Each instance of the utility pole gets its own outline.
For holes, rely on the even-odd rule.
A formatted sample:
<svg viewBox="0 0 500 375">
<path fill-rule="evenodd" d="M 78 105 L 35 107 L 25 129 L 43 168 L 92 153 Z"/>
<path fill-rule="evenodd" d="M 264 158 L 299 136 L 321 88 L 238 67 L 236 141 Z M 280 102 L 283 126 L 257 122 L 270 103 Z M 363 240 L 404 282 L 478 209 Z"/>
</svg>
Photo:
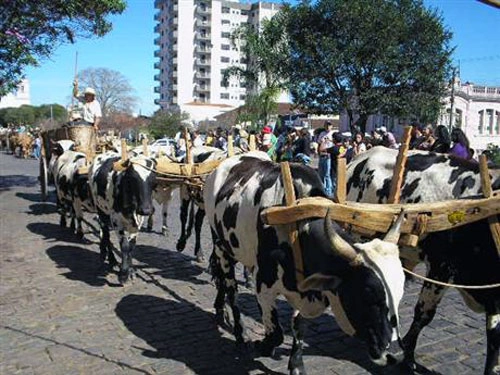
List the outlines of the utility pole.
<svg viewBox="0 0 500 375">
<path fill-rule="evenodd" d="M 451 134 L 451 132 L 453 127 L 454 121 L 453 123 L 454 117 L 454 104 L 455 88 L 456 68 L 457 67 L 453 67 L 452 70 L 451 92 L 450 101 L 450 107 L 449 126 L 449 130 Z"/>
</svg>

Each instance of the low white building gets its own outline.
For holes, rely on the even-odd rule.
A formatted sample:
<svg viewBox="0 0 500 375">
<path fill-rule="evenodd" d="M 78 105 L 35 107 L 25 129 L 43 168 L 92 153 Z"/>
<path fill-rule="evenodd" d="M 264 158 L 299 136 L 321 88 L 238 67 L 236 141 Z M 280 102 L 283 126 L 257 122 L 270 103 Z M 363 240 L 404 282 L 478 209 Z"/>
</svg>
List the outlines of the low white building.
<svg viewBox="0 0 500 375">
<path fill-rule="evenodd" d="M 470 141 L 471 147 L 475 150 L 477 155 L 487 148 L 488 144 L 500 145 L 500 87 L 493 87 L 481 85 L 477 85 L 467 82 L 463 84 L 457 81 L 454 88 L 453 95 L 453 104 L 451 94 L 445 98 L 442 110 L 436 125 L 443 125 L 450 127 L 451 124 L 462 129 Z M 409 121 L 405 119 L 398 119 L 386 115 L 379 114 L 369 116 L 366 127 L 366 131 L 370 132 L 379 126 L 385 126 L 388 130 L 393 132 L 398 139 L 402 136 L 404 126 L 408 125 Z M 341 131 L 350 131 L 349 119 L 346 113 L 342 113 L 340 120 L 340 127 Z M 453 112 L 453 116 L 450 120 L 450 112 Z"/>
<path fill-rule="evenodd" d="M 0 98 L 0 108 L 8 108 L 12 107 L 17 108 L 23 105 L 31 105 L 30 96 L 30 89 L 29 82 L 26 78 L 18 85 L 17 89 L 5 96 Z"/>
</svg>

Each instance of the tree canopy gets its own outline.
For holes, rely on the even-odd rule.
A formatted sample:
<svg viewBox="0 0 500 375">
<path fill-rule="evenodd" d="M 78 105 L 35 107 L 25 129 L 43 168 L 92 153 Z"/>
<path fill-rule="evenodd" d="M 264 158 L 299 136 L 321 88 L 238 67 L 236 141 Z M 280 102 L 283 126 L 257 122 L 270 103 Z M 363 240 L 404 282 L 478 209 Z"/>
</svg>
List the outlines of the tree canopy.
<svg viewBox="0 0 500 375">
<path fill-rule="evenodd" d="M 106 68 L 88 68 L 79 72 L 78 77 L 79 90 L 82 91 L 87 87 L 93 88 L 96 92 L 96 98 L 99 102 L 101 107 L 104 118 L 114 113 L 122 113 L 131 114 L 137 105 L 138 99 L 134 94 L 134 90 L 125 76 L 119 72 Z"/>
<path fill-rule="evenodd" d="M 102 37 L 112 29 L 112 24 L 105 18 L 110 14 L 120 14 L 126 9 L 126 2 L 121 0 L 5 0 L 0 3 L 1 20 L 0 25 L 0 96 L 6 95 L 19 83 L 27 66 L 37 66 L 41 59 L 49 57 L 60 44 L 67 43 L 74 43 L 77 38 Z"/>
<path fill-rule="evenodd" d="M 451 72 L 450 57 L 453 50 L 449 45 L 452 35 L 443 25 L 441 16 L 434 10 L 425 8 L 422 0 L 319 0 L 313 3 L 305 0 L 293 7 L 289 6 L 284 7 L 290 52 L 287 69 L 291 92 L 295 103 L 316 113 L 338 113 L 345 108 L 351 120 L 358 119 L 351 127 L 365 131 L 366 121 L 369 115 L 380 113 L 400 117 L 413 117 L 428 121 L 437 117 Z"/>
<path fill-rule="evenodd" d="M 182 112 L 169 112 L 157 111 L 153 116 L 149 125 L 149 132 L 153 138 L 172 137 L 178 132 L 183 122 L 189 119 L 189 114 Z"/>
<path fill-rule="evenodd" d="M 67 113 L 65 108 L 58 104 L 45 104 L 40 106 L 23 105 L 18 108 L 11 107 L 0 109 L 0 125 L 3 126 L 13 125 L 17 126 L 22 125 L 32 125 L 39 126 L 52 120 L 57 123 L 61 123 L 67 120 Z"/>
</svg>

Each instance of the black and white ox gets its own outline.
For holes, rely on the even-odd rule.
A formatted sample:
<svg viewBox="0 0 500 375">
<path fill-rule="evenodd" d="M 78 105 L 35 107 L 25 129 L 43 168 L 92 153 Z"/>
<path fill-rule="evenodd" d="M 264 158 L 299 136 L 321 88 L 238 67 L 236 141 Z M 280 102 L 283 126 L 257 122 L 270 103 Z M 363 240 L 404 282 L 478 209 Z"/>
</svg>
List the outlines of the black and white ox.
<svg viewBox="0 0 500 375">
<path fill-rule="evenodd" d="M 78 168 L 86 166 L 86 156 L 84 153 L 68 150 L 63 152 L 54 159 L 51 172 L 53 176 L 56 190 L 57 204 L 60 211 L 60 226 L 66 227 L 66 217 L 69 213 L 71 220 L 70 229 L 75 232 L 75 219 L 76 221 L 76 233 L 79 238 L 83 238 L 83 234 L 82 223 L 84 215 L 84 210 L 88 212 L 95 212 L 95 210 L 88 183 L 88 176 L 86 173 L 80 174 Z M 58 144 L 55 148 L 57 149 L 63 145 Z"/>
<path fill-rule="evenodd" d="M 429 234 L 419 245 L 419 249 L 400 249 L 407 259 L 412 258 L 413 265 L 422 260 L 427 264 L 427 277 L 443 282 L 464 285 L 488 285 L 500 283 L 500 260 L 486 220 L 478 222 L 451 230 Z M 447 155 L 420 151 L 410 151 L 408 157 L 401 189 L 401 203 L 417 203 L 441 201 L 482 195 L 481 182 L 478 163 Z M 352 201 L 379 203 L 385 203 L 389 195 L 391 181 L 398 151 L 382 147 L 376 147 L 354 158 L 347 168 L 347 200 Z M 467 304 L 473 311 L 486 313 L 487 351 L 485 374 L 493 374 L 495 366 L 498 361 L 500 342 L 500 287 L 492 289 L 458 289 Z M 447 288 L 433 283 L 424 282 L 415 310 L 415 314 L 410 328 L 403 340 L 407 359 L 414 363 L 414 353 L 418 337 L 422 329 L 432 321 L 437 307 Z M 489 170 L 493 189 L 500 189 L 500 170 Z"/>
<path fill-rule="evenodd" d="M 278 319 L 275 302 L 278 295 L 284 295 L 295 310 L 292 324 L 294 340 L 289 362 L 290 374 L 305 374 L 302 356 L 304 329 L 303 318 L 313 318 L 321 315 L 330 304 L 340 326 L 346 333 L 357 336 L 366 342 L 370 358 L 380 366 L 392 362 L 386 351 L 392 338 L 398 337 L 398 305 L 403 293 L 404 277 L 397 245 L 401 216 L 396 227 L 392 229 L 384 241 L 376 239 L 368 243 L 353 243 L 344 236 L 339 226 L 328 219 L 304 220 L 298 223 L 299 239 L 303 254 L 305 278 L 301 284 L 297 282 L 291 246 L 289 242 L 287 228 L 280 226 L 270 226 L 263 223 L 260 214 L 265 208 L 284 204 L 284 191 L 279 165 L 271 161 L 264 152 L 252 152 L 225 160 L 207 179 L 204 190 L 204 198 L 207 217 L 216 238 L 216 249 L 211 259 L 211 263 L 218 290 L 215 305 L 218 321 L 222 318 L 226 294 L 233 311 L 236 341 L 243 342 L 243 330 L 240 313 L 236 303 L 237 286 L 234 273 L 235 261 L 240 262 L 253 271 L 256 285 L 257 299 L 262 311 L 262 320 L 265 327 L 265 339 L 256 343 L 256 350 L 263 355 L 271 355 L 276 347 L 283 342 L 283 334 Z M 291 163 L 291 173 L 297 198 L 312 196 L 325 196 L 322 184 L 316 172 L 309 167 Z"/>
<path fill-rule="evenodd" d="M 146 216 L 150 215 L 153 211 L 152 192 L 156 183 L 155 161 L 147 157 L 138 156 L 120 162 L 120 155 L 113 152 L 108 152 L 95 157 L 89 171 L 89 180 L 101 227 L 100 255 L 103 263 L 107 257 L 112 268 L 117 262 L 114 256 L 110 239 L 110 229 L 115 230 L 118 234 L 122 259 L 119 280 L 122 284 L 126 282 L 130 276 L 135 275 L 132 263 L 132 254 L 135 248 L 138 233 Z M 115 162 L 119 162 L 118 168 L 114 168 Z"/>
</svg>

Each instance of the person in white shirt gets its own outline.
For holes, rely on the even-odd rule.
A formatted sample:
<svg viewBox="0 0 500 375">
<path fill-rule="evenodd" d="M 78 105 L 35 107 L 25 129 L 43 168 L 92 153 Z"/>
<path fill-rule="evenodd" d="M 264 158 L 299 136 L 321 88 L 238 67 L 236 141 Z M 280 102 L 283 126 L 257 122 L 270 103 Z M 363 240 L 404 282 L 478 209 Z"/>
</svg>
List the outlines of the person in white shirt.
<svg viewBox="0 0 500 375">
<path fill-rule="evenodd" d="M 93 127 L 98 130 L 100 121 L 102 117 L 102 113 L 100 103 L 96 99 L 96 93 L 94 89 L 89 87 L 85 89 L 82 96 L 78 92 L 78 84 L 75 79 L 73 86 L 73 94 L 75 98 L 79 100 L 82 104 L 82 119 L 85 124 Z"/>
</svg>

